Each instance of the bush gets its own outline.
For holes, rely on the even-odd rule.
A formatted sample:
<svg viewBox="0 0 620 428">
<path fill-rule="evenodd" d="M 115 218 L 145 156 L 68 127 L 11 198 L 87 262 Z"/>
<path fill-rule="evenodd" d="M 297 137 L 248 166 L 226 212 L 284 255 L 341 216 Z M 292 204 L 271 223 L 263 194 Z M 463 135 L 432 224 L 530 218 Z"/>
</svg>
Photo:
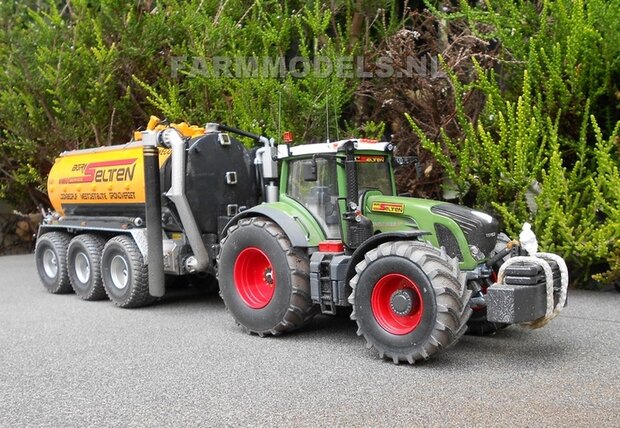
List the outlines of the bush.
<svg viewBox="0 0 620 428">
<path fill-rule="evenodd" d="M 192 72 L 192 65 L 206 63 L 215 57 L 263 57 L 324 56 L 332 58 L 354 52 L 358 45 L 367 41 L 358 32 L 369 19 L 359 3 L 351 0 L 334 4 L 332 9 L 319 2 L 292 1 L 285 3 L 269 0 L 259 2 L 206 0 L 172 2 L 103 0 L 96 2 L 85 0 L 47 2 L 33 1 L 0 3 L 0 60 L 7 65 L 0 77 L 0 147 L 4 156 L 0 160 L 0 198 L 6 198 L 25 211 L 42 202 L 45 178 L 56 155 L 64 150 L 126 142 L 133 130 L 145 124 L 152 113 L 175 121 L 220 122 L 275 136 L 280 129 L 292 131 L 300 139 L 325 137 L 326 110 L 330 109 L 330 132 L 337 133 L 339 120 L 355 86 L 355 80 L 313 70 L 298 78 L 292 78 L 287 68 L 282 75 L 269 78 L 216 77 Z M 182 67 L 173 77 L 173 65 L 180 61 Z M 359 42 L 350 43 L 353 33 Z"/>
<path fill-rule="evenodd" d="M 507 38 L 505 47 L 511 58 L 521 59 L 524 70 L 520 76 L 509 75 L 516 82 L 522 82 L 516 100 L 500 88 L 505 82 L 504 76 L 477 67 L 478 80 L 464 86 L 452 73 L 457 116 L 462 132 L 461 138 L 451 138 L 444 132 L 437 141 L 428 137 L 410 116 L 410 122 L 426 149 L 430 150 L 443 166 L 446 175 L 457 187 L 460 198 L 473 197 L 477 206 L 493 210 L 503 218 L 506 229 L 515 236 L 524 221 L 534 222 L 542 248 L 562 254 L 573 265 L 573 274 L 579 282 L 587 281 L 592 268 L 604 263 L 611 269 L 596 278 L 600 280 L 612 280 L 620 276 L 618 257 L 620 253 L 618 197 L 620 178 L 618 171 L 619 125 L 613 121 L 618 112 L 608 101 L 617 90 L 613 76 L 620 74 L 620 64 L 617 60 L 618 45 L 606 41 L 602 30 L 610 18 L 620 19 L 620 3 L 594 0 L 585 4 L 571 1 L 544 2 L 532 35 L 524 39 L 527 49 L 520 48 L 514 40 Z M 486 101 L 484 110 L 476 122 L 466 114 L 461 100 L 471 92 L 483 93 Z M 476 11 L 464 5 L 465 14 L 470 19 L 493 22 L 496 26 L 486 36 L 497 37 L 499 33 L 496 11 Z M 514 13 L 506 18 L 518 29 L 518 20 L 531 22 L 533 4 L 523 4 L 525 11 L 506 8 Z M 609 58 L 612 62 L 601 62 L 599 58 Z"/>
<path fill-rule="evenodd" d="M 508 231 L 515 234 L 524 220 L 534 223 L 543 247 L 564 254 L 584 281 L 591 272 L 605 270 L 597 279 L 610 281 L 620 277 L 618 142 L 620 62 L 620 0 L 560 0 L 556 1 L 430 2 L 402 2 L 345 0 L 334 2 L 212 0 L 166 1 L 75 0 L 57 1 L 28 0 L 20 2 L 0 2 L 0 59 L 5 66 L 0 78 L 0 194 L 23 212 L 45 203 L 45 178 L 57 153 L 67 150 L 125 142 L 154 113 L 173 121 L 220 122 L 277 137 L 280 131 L 291 130 L 298 141 L 309 142 L 351 134 L 376 137 L 392 133 L 400 155 L 417 154 L 425 165 L 421 177 L 412 168 L 399 176 L 400 189 L 424 197 L 440 198 L 442 182 L 451 182 L 463 201 L 500 214 Z M 368 71 L 378 56 L 389 55 L 397 72 L 408 55 L 429 60 L 430 72 L 402 78 L 362 79 L 288 64 L 281 73 L 267 74 L 261 58 L 335 58 L 364 54 Z M 217 58 L 238 58 L 242 63 L 223 76 L 215 75 Z M 433 73 L 433 58 L 442 58 L 442 68 Z M 255 71 L 248 59 L 256 57 L 263 70 Z"/>
</svg>

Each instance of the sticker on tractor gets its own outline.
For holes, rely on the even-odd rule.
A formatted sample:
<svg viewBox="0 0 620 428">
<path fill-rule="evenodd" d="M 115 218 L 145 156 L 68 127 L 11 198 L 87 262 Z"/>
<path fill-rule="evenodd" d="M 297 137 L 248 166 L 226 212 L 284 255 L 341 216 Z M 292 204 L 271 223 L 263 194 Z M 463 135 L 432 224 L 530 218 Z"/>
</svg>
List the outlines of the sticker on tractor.
<svg viewBox="0 0 620 428">
<path fill-rule="evenodd" d="M 400 203 L 377 202 L 373 202 L 371 207 L 371 211 L 376 212 L 383 212 L 400 214 L 404 213 L 404 204 Z"/>
<path fill-rule="evenodd" d="M 355 162 L 360 163 L 381 163 L 385 161 L 385 157 L 383 156 L 373 156 L 357 155 L 359 156 L 355 156 Z"/>
</svg>

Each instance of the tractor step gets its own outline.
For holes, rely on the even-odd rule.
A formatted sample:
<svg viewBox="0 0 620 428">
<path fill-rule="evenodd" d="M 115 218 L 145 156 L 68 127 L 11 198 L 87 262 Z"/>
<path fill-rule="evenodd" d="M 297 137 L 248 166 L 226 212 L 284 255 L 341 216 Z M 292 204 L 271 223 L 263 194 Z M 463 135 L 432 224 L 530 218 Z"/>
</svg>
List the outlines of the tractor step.
<svg viewBox="0 0 620 428">
<path fill-rule="evenodd" d="M 337 312 L 337 306 L 349 306 L 346 279 L 346 271 L 349 263 L 350 257 L 340 253 L 316 252 L 311 256 L 310 267 L 310 284 L 312 301 L 319 306 L 322 314 L 335 315 Z"/>
</svg>

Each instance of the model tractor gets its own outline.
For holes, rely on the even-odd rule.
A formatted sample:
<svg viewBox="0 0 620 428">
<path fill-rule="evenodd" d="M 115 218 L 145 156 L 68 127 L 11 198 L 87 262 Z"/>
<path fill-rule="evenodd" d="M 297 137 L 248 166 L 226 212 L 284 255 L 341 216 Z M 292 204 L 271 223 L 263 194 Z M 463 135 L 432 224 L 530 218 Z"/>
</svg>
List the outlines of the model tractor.
<svg viewBox="0 0 620 428">
<path fill-rule="evenodd" d="M 475 334 L 488 334 L 512 323 L 540 327 L 556 316 L 565 304 L 568 275 L 564 261 L 556 255 L 543 253 L 499 233 L 498 221 L 485 213 L 449 203 L 397 196 L 393 169 L 412 160 L 395 156 L 393 143 L 356 139 L 305 145 L 275 144 L 274 140 L 220 124 L 208 124 L 202 128 L 184 124 L 162 125 L 155 119 L 128 144 L 62 153 L 49 174 L 48 191 L 55 211 L 49 213 L 39 231 L 35 257 L 42 282 L 51 293 L 74 292 L 84 300 L 108 298 L 121 307 L 138 307 L 152 302 L 165 294 L 168 279 L 181 276 L 195 282 L 219 282 L 220 294 L 233 317 L 244 330 L 261 336 L 282 334 L 299 328 L 317 313 L 330 314 L 349 310 L 368 346 L 395 363 L 424 360 L 454 344 L 468 328 Z M 250 151 L 239 141 L 245 137 L 259 145 Z M 536 240 L 532 232 L 527 245 Z"/>
</svg>

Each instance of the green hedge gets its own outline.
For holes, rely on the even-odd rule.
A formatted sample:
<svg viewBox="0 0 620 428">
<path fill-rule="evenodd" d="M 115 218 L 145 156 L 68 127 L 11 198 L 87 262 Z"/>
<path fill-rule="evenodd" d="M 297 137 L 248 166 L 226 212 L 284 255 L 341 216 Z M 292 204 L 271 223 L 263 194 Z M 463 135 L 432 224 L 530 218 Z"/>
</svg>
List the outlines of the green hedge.
<svg viewBox="0 0 620 428">
<path fill-rule="evenodd" d="M 59 151 L 125 142 L 133 130 L 146 123 L 150 114 L 197 123 L 216 121 L 271 135 L 291 129 L 299 141 L 319 141 L 329 135 L 382 135 L 392 124 L 382 122 L 380 115 L 356 115 L 356 100 L 367 95 L 372 79 L 358 92 L 361 80 L 315 69 L 296 77 L 290 74 L 260 78 L 218 77 L 212 75 L 214 58 L 331 58 L 358 55 L 374 58 L 380 47 L 403 27 L 415 32 L 419 21 L 400 2 L 343 0 L 334 2 L 210 0 L 52 1 L 29 0 L 20 2 L 0 2 L 0 59 L 4 65 L 0 80 L 0 196 L 23 210 L 32 209 L 45 191 L 45 177 Z M 525 219 L 534 223 L 543 247 L 567 256 L 580 280 L 587 280 L 591 270 L 610 270 L 598 279 L 613 280 L 620 276 L 620 198 L 618 121 L 620 96 L 620 0 L 542 1 L 488 0 L 484 2 L 430 2 L 408 2 L 412 9 L 427 7 L 436 18 L 435 27 L 444 47 L 467 31 L 495 46 L 492 70 L 474 66 L 463 81 L 463 70 L 449 70 L 455 124 L 449 132 L 427 135 L 418 128 L 415 117 L 409 118 L 424 148 L 433 153 L 462 198 L 501 216 L 508 231 L 514 234 Z M 485 102 L 473 118 L 465 100 L 481 99 Z M 432 51 L 417 44 L 428 41 L 424 33 L 412 50 Z M 428 90 L 424 95 L 445 96 L 443 90 Z M 401 148 L 417 141 L 399 141 Z"/>
<path fill-rule="evenodd" d="M 537 2 L 488 1 L 485 9 L 473 9 L 463 2 L 460 14 L 447 14 L 446 19 L 468 19 L 471 25 L 488 24 L 480 36 L 503 40 L 503 67 L 500 74 L 477 68 L 478 80 L 462 86 L 453 74 L 452 79 L 456 95 L 457 117 L 463 132 L 462 138 L 449 138 L 444 134 L 437 140 L 431 140 L 420 130 L 413 117 L 410 122 L 422 140 L 423 146 L 432 152 L 444 168 L 446 174 L 457 187 L 461 198 L 472 194 L 478 206 L 495 211 L 504 221 L 506 229 L 515 235 L 524 221 L 533 222 L 543 249 L 560 253 L 571 263 L 573 278 L 581 283 L 587 281 L 593 269 L 607 271 L 595 279 L 609 281 L 620 280 L 620 180 L 618 156 L 620 152 L 619 92 L 620 76 L 620 1 L 591 0 L 587 2 L 567 0 Z M 473 123 L 464 111 L 461 100 L 471 91 L 483 93 L 487 103 L 478 121 Z"/>
<path fill-rule="evenodd" d="M 73 0 L 69 2 L 0 2 L 0 60 L 7 66 L 0 75 L 0 147 L 4 155 L 0 161 L 0 198 L 7 198 L 19 206 L 32 204 L 27 197 L 41 187 L 55 156 L 63 150 L 125 142 L 138 126 L 145 125 L 151 113 L 176 121 L 204 122 L 216 121 L 275 136 L 279 129 L 291 130 L 299 139 L 325 138 L 325 111 L 329 108 L 331 132 L 336 132 L 338 120 L 356 85 L 347 79 L 313 69 L 301 78 L 283 74 L 270 78 L 219 77 L 196 71 L 192 67 L 211 63 L 215 57 L 242 58 L 334 57 L 355 53 L 365 40 L 350 43 L 359 26 L 352 17 L 364 12 L 355 1 L 342 2 L 333 10 L 319 2 L 214 0 L 168 1 Z M 372 28 L 390 31 L 379 19 Z"/>
</svg>

